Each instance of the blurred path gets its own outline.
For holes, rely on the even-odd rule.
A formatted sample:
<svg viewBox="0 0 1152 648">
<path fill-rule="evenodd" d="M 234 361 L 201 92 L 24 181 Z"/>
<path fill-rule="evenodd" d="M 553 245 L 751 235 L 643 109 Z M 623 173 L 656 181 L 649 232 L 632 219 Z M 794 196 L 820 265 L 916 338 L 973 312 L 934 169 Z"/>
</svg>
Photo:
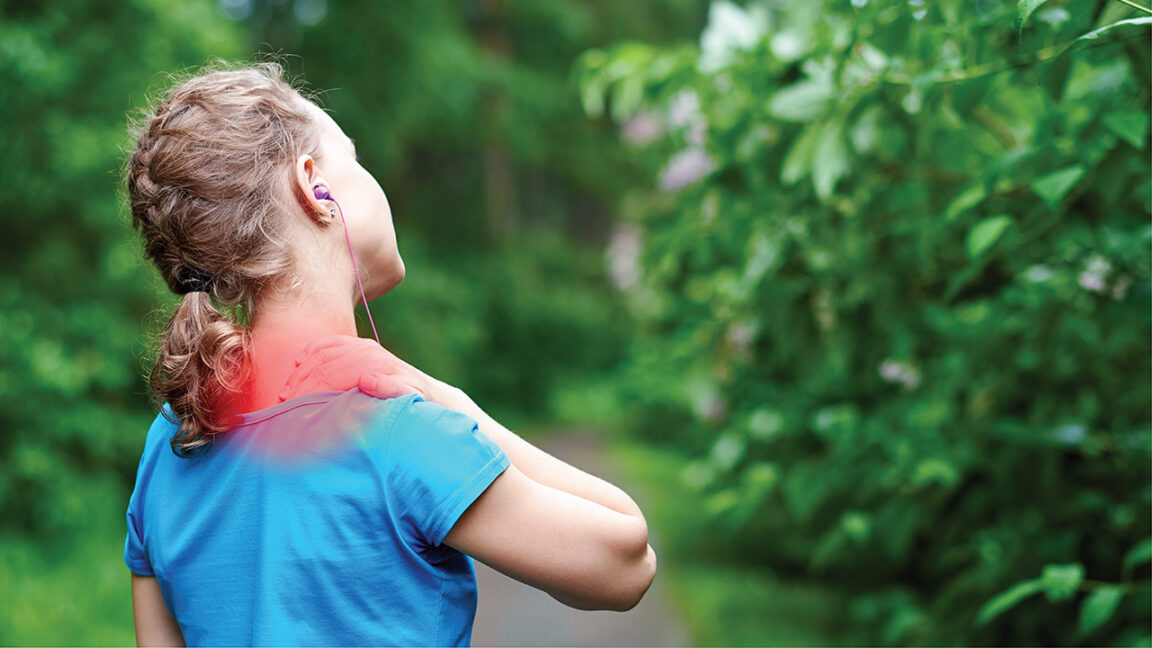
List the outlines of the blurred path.
<svg viewBox="0 0 1152 648">
<path fill-rule="evenodd" d="M 642 601 L 631 611 L 624 613 L 605 611 L 590 612 L 575 610 L 559 603 L 543 592 L 522 584 L 476 562 L 479 598 L 472 643 L 476 646 L 684 646 L 690 641 L 687 633 L 665 594 L 659 568 L 654 582 Z M 635 497 L 627 482 L 612 471 L 597 439 L 591 435 L 572 432 L 531 441 L 544 450 L 573 465 L 616 484 Z M 660 558 L 659 538 L 651 537 L 650 542 Z M 642 510 L 645 503 L 636 497 Z"/>
</svg>

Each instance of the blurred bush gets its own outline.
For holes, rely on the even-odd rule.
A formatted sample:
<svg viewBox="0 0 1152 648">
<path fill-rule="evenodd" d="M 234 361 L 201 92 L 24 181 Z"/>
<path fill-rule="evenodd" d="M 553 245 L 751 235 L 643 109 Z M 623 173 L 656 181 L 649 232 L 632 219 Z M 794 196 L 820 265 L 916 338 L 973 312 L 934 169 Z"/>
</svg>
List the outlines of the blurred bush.
<svg viewBox="0 0 1152 648">
<path fill-rule="evenodd" d="M 121 644 L 131 640 L 127 571 L 122 562 L 124 511 L 148 424 L 156 414 L 142 377 L 152 361 L 148 338 L 160 329 L 175 301 L 146 262 L 126 216 L 119 171 L 128 142 L 126 115 L 168 86 L 167 73 L 193 69 L 211 59 L 254 60 L 269 52 L 323 93 L 323 102 L 352 138 L 391 199 L 409 276 L 396 293 L 374 305 L 386 341 L 401 356 L 462 387 L 506 421 L 537 425 L 560 413 L 585 416 L 560 394 L 578 394 L 589 384 L 607 381 L 623 352 L 626 314 L 603 280 L 601 244 L 612 220 L 604 206 L 628 183 L 630 163 L 614 152 L 615 131 L 583 120 L 571 75 L 572 60 L 581 52 L 625 35 L 657 41 L 697 31 L 704 9 L 700 0 L 678 0 L 660 7 L 562 0 L 550 2 L 317 2 L 312 0 L 66 1 L 52 3 L 0 2 L 0 108 L 6 153 L 0 178 L 0 214 L 6 233 L 0 244 L 0 597 L 0 643 Z"/>
<path fill-rule="evenodd" d="M 505 424 L 514 427 L 554 421 L 558 418 L 588 419 L 605 413 L 567 410 L 557 401 L 567 394 L 583 392 L 614 376 L 626 348 L 629 319 L 618 296 L 603 279 L 603 256 L 598 250 L 580 247 L 556 235 L 539 234 L 529 238 L 515 236 L 485 253 L 463 251 L 451 256 L 434 256 L 420 239 L 401 243 L 409 275 L 391 295 L 372 304 L 384 346 L 432 375 L 460 387 Z M 611 410 L 612 401 L 597 405 L 600 410 Z"/>
<path fill-rule="evenodd" d="M 0 9 L 0 119 L 4 124 L 5 155 L 0 180 L 0 218 L 5 232 L 0 246 L 0 508 L 0 643 L 12 645 L 57 644 L 124 644 L 132 641 L 128 575 L 122 561 L 125 507 L 146 429 L 154 414 L 142 381 L 144 346 L 142 324 L 157 307 L 165 289 L 144 262 L 121 204 L 119 170 L 128 139 L 126 114 L 146 104 L 145 90 L 163 83 L 164 73 L 205 62 L 210 56 L 239 57 L 243 32 L 219 15 L 211 2 L 96 2 L 65 0 L 51 3 L 4 2 Z"/>
<path fill-rule="evenodd" d="M 93 510 L 115 501 L 120 516 L 151 414 L 142 379 L 143 319 L 156 308 L 164 287 L 146 264 L 122 209 L 119 170 L 128 138 L 126 114 L 146 104 L 145 91 L 172 72 L 217 56 L 238 56 L 242 33 L 217 13 L 212 3 L 106 2 L 67 1 L 54 3 L 5 3 L 0 21 L 0 83 L 7 89 L 0 98 L 0 119 L 5 125 L 6 155 L 0 181 L 0 213 L 6 233 L 0 245 L 0 437 L 0 529 L 46 538 L 74 532 L 88 523 Z"/>
<path fill-rule="evenodd" d="M 625 373 L 637 434 L 696 453 L 682 477 L 705 493 L 710 533 L 699 546 L 741 563 L 836 584 L 855 595 L 845 620 L 862 644 L 1147 645 L 1150 620 L 1150 299 L 1152 172 L 1149 163 L 1149 17 L 1122 3 L 1086 1 L 782 2 L 738 4 L 715 0 L 698 47 L 627 44 L 586 54 L 580 76 L 586 112 L 617 124 L 653 180 L 621 205 L 634 226 L 619 230 L 614 251 L 631 309 L 645 327 Z"/>
</svg>

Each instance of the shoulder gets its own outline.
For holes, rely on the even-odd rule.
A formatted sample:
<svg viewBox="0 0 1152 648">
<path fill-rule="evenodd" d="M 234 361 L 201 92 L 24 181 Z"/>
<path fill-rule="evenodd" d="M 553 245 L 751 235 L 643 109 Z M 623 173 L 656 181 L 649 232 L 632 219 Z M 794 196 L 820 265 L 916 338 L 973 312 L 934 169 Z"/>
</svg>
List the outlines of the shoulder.
<svg viewBox="0 0 1152 648">
<path fill-rule="evenodd" d="M 154 419 L 147 433 L 143 453 L 144 457 L 157 454 L 157 450 L 170 449 L 170 442 L 179 429 L 179 423 L 178 419 L 168 404 L 164 403 Z"/>
<path fill-rule="evenodd" d="M 456 411 L 444 407 L 436 403 L 427 401 L 417 393 L 400 398 L 396 410 L 396 427 L 446 427 L 450 429 L 465 428 L 469 429 L 477 427 L 476 422 L 469 417 Z"/>
<path fill-rule="evenodd" d="M 471 417 L 433 402 L 425 401 L 419 394 L 406 397 L 397 407 L 395 420 L 389 431 L 389 445 L 395 448 L 410 445 L 420 445 L 424 452 L 436 448 L 446 449 L 467 446 L 476 446 L 498 454 L 500 449 L 480 431 L 477 422 Z"/>
<path fill-rule="evenodd" d="M 448 470 L 453 466 L 463 468 L 471 464 L 482 465 L 494 459 L 504 457 L 504 453 L 498 446 L 479 430 L 477 422 L 469 416 L 435 403 L 426 401 L 420 395 L 410 395 L 397 405 L 395 421 L 388 431 L 385 446 L 391 459 L 408 466 L 417 465 Z"/>
</svg>

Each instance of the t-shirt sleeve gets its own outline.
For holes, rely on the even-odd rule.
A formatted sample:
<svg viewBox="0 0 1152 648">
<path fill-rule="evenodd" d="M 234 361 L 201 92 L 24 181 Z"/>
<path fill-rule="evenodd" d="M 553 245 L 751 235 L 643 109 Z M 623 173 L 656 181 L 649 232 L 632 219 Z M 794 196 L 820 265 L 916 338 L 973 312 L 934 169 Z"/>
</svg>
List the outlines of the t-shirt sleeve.
<svg viewBox="0 0 1152 648">
<path fill-rule="evenodd" d="M 124 560 L 128 567 L 133 573 L 144 576 L 150 576 L 154 574 L 145 546 L 143 524 L 144 520 L 143 511 L 144 492 L 147 487 L 149 470 L 146 451 L 138 467 L 136 483 L 129 501 L 126 515 L 127 531 L 124 549 Z"/>
<path fill-rule="evenodd" d="M 140 512 L 136 509 L 137 498 L 133 497 L 130 501 L 127 513 L 127 533 L 124 550 L 124 560 L 128 567 L 133 573 L 144 576 L 150 576 L 154 574 L 144 546 Z"/>
<path fill-rule="evenodd" d="M 134 573 L 144 576 L 154 575 L 145 541 L 145 528 L 144 505 L 149 484 L 156 466 L 157 449 L 167 450 L 167 440 L 175 429 L 169 417 L 172 413 L 166 403 L 148 431 L 143 452 L 138 466 L 135 485 L 129 500 L 126 516 L 127 531 L 124 549 L 124 560 L 129 569 Z"/>
<path fill-rule="evenodd" d="M 509 465 L 509 460 L 501 449 L 479 431 L 477 423 L 469 417 L 414 396 L 397 417 L 386 446 L 387 486 L 390 512 L 406 536 L 405 541 L 418 550 L 439 546 L 462 514 Z"/>
</svg>

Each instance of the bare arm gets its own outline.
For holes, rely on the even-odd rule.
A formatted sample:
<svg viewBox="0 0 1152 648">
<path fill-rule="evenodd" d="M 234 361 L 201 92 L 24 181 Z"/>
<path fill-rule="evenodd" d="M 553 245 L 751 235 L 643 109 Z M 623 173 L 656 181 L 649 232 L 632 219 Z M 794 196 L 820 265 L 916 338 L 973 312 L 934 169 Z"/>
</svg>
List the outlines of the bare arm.
<svg viewBox="0 0 1152 648">
<path fill-rule="evenodd" d="M 656 556 L 648 541 L 647 523 L 637 504 L 621 489 L 552 456 L 513 433 L 485 413 L 463 391 L 431 378 L 425 386 L 427 399 L 476 419 L 481 432 L 502 448 L 512 465 L 467 509 L 444 540 L 448 544 L 515 579 L 541 589 L 565 605 L 579 609 L 627 611 L 636 605 L 646 592 L 655 576 Z"/>
<path fill-rule="evenodd" d="M 158 583 L 155 577 L 139 575 L 132 573 L 132 594 L 137 646 L 185 646 L 184 639 L 177 623 L 170 613 L 164 600 Z"/>
<path fill-rule="evenodd" d="M 515 466 L 529 478 L 541 484 L 582 497 L 615 511 L 643 519 L 643 515 L 633 500 L 619 488 L 599 478 L 582 471 L 534 446 L 507 429 L 489 416 L 461 390 L 431 377 L 401 360 L 373 341 L 349 336 L 336 335 L 318 339 L 310 343 L 297 361 L 297 369 L 288 379 L 281 394 L 282 400 L 313 391 L 350 389 L 357 386 L 366 394 L 386 399 L 416 392 L 427 400 L 469 416 L 477 422 L 482 433 L 499 445 Z"/>
<path fill-rule="evenodd" d="M 533 481 L 512 464 L 493 482 L 462 515 L 445 538 L 444 543 L 470 555 L 509 576 L 546 592 L 562 603 L 578 609 L 627 611 L 637 604 L 650 586 L 656 571 L 656 556 L 648 542 L 647 527 L 642 518 L 617 512 L 588 500 Z"/>
<path fill-rule="evenodd" d="M 443 542 L 514 578 L 543 590 L 566 605 L 581 609 L 627 610 L 636 605 L 654 579 L 657 558 L 648 542 L 648 526 L 637 504 L 619 488 L 542 451 L 492 419 L 462 391 L 429 376 L 402 361 L 372 341 L 336 335 L 315 341 L 306 348 L 285 386 L 282 398 L 325 389 L 345 390 L 357 385 L 364 393 L 385 399 L 416 392 L 427 400 L 469 416 L 477 422 L 480 431 L 502 449 L 512 464 L 465 510 Z"/>
<path fill-rule="evenodd" d="M 644 520 L 643 514 L 632 498 L 615 485 L 579 469 L 555 457 L 526 441 L 496 421 L 475 404 L 463 391 L 431 378 L 427 398 L 440 405 L 467 415 L 477 422 L 482 433 L 502 448 L 512 463 L 527 477 L 540 484 L 560 490 L 594 502 L 617 512 Z"/>
</svg>

